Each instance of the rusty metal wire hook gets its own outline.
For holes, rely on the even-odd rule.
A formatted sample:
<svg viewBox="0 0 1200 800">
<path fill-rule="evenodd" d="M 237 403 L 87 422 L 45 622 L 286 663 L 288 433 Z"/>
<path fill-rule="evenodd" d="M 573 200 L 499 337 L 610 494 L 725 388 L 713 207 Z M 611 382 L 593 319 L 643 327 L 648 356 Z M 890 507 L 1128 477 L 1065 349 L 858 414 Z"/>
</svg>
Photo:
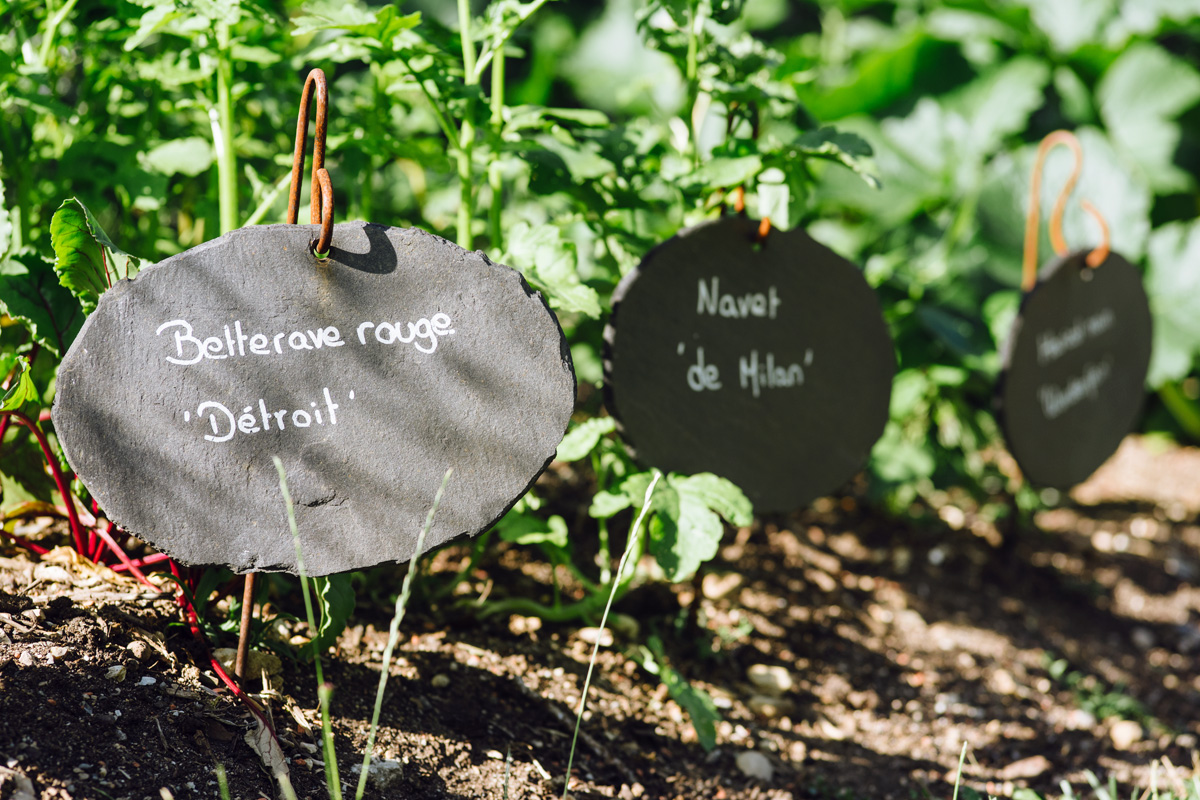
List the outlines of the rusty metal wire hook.
<svg viewBox="0 0 1200 800">
<path fill-rule="evenodd" d="M 1021 287 L 1024 292 L 1031 291 L 1036 284 L 1041 181 L 1045 158 L 1056 145 L 1067 145 L 1074 155 L 1074 167 L 1057 199 L 1049 220 L 1049 234 L 1053 248 L 1058 255 L 1064 255 L 1068 250 L 1062 231 L 1062 222 L 1067 202 L 1081 174 L 1083 162 L 1082 148 L 1075 135 L 1063 129 L 1051 133 L 1044 138 L 1039 146 L 1032 174 L 1030 202 L 1026 220 Z M 1094 217 L 1101 229 L 1101 243 L 1087 255 L 1086 264 L 1094 269 L 1106 260 L 1110 251 L 1110 232 L 1107 224 L 1096 207 L 1085 199 L 1080 206 Z"/>
<path fill-rule="evenodd" d="M 320 236 L 314 246 L 314 251 L 320 258 L 328 253 L 331 244 L 333 223 L 333 196 L 330 178 L 324 167 L 326 148 L 328 94 L 326 77 L 322 69 L 314 68 L 307 76 L 302 93 L 298 116 L 287 216 L 287 223 L 297 224 L 302 179 L 301 174 L 303 169 L 307 143 L 309 102 L 314 89 L 316 94 L 316 119 L 314 139 L 312 174 L 310 189 L 310 223 L 322 225 Z"/>
<path fill-rule="evenodd" d="M 734 212 L 740 215 L 745 213 L 745 191 L 743 186 L 739 185 L 733 191 Z M 756 237 L 756 242 L 760 244 L 764 242 L 771 231 L 772 225 L 769 216 L 764 216 L 760 221 Z"/>
</svg>

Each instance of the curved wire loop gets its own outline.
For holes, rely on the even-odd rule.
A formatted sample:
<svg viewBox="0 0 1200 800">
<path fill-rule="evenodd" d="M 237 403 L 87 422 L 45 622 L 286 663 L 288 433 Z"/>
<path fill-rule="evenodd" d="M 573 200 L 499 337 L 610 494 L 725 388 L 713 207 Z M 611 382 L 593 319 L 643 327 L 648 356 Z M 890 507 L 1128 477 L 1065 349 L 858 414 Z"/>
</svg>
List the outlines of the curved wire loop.
<svg viewBox="0 0 1200 800">
<path fill-rule="evenodd" d="M 1062 222 L 1068 200 L 1081 174 L 1083 163 L 1082 147 L 1075 135 L 1063 129 L 1047 135 L 1039 145 L 1031 180 L 1030 204 L 1026 219 L 1021 287 L 1024 292 L 1030 291 L 1037 283 L 1038 232 L 1040 219 L 1040 198 L 1042 174 L 1046 157 L 1055 146 L 1062 145 L 1068 146 L 1074 156 L 1074 167 L 1057 198 L 1049 219 L 1049 235 L 1053 248 L 1059 256 L 1069 251 L 1062 232 Z M 1084 210 L 1096 220 L 1101 230 L 1101 243 L 1088 254 L 1086 261 L 1089 267 L 1095 268 L 1105 261 L 1110 251 L 1110 233 L 1106 222 L 1096 207 L 1085 199 L 1081 204 Z"/>
<path fill-rule="evenodd" d="M 740 215 L 745 213 L 745 191 L 743 186 L 740 185 L 733 190 L 733 194 L 734 212 Z M 770 232 L 772 225 L 769 216 L 764 216 L 760 222 L 757 232 L 756 241 L 761 244 L 766 239 Z"/>
<path fill-rule="evenodd" d="M 301 176 L 305 159 L 308 129 L 309 103 L 314 90 L 316 95 L 316 118 L 314 140 L 312 173 L 310 189 L 310 223 L 322 225 L 320 237 L 313 250 L 320 255 L 328 253 L 332 237 L 333 213 L 333 199 L 331 183 L 324 165 L 326 150 L 328 93 L 326 77 L 322 69 L 314 68 L 307 76 L 302 93 L 298 116 L 287 216 L 287 223 L 297 224 L 302 180 Z"/>
</svg>

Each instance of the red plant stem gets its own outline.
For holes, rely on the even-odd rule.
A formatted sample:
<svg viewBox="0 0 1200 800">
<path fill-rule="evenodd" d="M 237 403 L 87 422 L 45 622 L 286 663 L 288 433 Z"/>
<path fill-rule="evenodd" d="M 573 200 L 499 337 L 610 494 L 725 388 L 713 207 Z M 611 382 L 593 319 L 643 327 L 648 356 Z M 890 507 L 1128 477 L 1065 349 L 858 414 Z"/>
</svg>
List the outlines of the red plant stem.
<svg viewBox="0 0 1200 800">
<path fill-rule="evenodd" d="M 0 535 L 30 550 L 39 555 L 44 555 L 50 551 L 18 535 L 10 533 L 0 527 Z"/>
<path fill-rule="evenodd" d="M 149 581 L 107 531 L 102 531 L 94 528 L 95 531 L 108 547 L 118 558 L 127 569 L 144 585 L 157 591 L 161 591 L 160 587 Z"/>
<path fill-rule="evenodd" d="M 69 480 L 65 479 L 63 474 L 44 434 L 39 426 L 28 417 L 16 410 L 0 412 L 6 417 L 10 417 L 31 430 L 36 438 L 45 458 L 51 469 L 54 479 L 65 504 L 76 549 L 80 554 L 86 554 L 83 536 L 83 527 L 74 506 L 73 497 L 69 488 Z"/>
<path fill-rule="evenodd" d="M 134 559 L 131 563 L 135 566 L 140 567 L 144 567 L 163 562 L 169 559 L 169 556 L 163 553 L 155 553 L 140 559 Z M 128 569 L 124 564 L 116 564 L 111 567 L 112 570 L 118 572 Z"/>
<path fill-rule="evenodd" d="M 176 599 L 184 613 L 192 635 L 208 655 L 211 666 L 215 673 L 236 698 L 242 701 L 256 718 L 265 726 L 273 738 L 277 737 L 272 721 L 255 701 L 246 694 L 226 672 L 221 664 L 212 656 L 199 625 L 198 616 L 193 605 L 185 593 L 181 591 Z M 175 561 L 168 561 L 171 571 L 182 585 L 184 580 Z"/>
</svg>

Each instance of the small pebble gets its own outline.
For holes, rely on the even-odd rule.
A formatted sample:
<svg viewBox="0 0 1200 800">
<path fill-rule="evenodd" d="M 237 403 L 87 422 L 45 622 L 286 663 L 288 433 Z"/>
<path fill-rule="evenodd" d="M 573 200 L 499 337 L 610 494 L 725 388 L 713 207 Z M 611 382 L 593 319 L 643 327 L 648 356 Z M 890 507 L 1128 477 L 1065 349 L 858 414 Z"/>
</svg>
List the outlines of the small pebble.
<svg viewBox="0 0 1200 800">
<path fill-rule="evenodd" d="M 594 627 L 587 627 L 579 630 L 578 635 L 584 642 L 594 645 L 598 642 L 603 647 L 610 647 L 613 643 L 613 636 L 611 630 Z"/>
<path fill-rule="evenodd" d="M 751 697 L 747 702 L 748 708 L 757 715 L 767 719 L 774 719 L 778 717 L 791 714 L 794 709 L 794 705 L 786 699 L 777 696 L 758 694 Z"/>
<path fill-rule="evenodd" d="M 1131 639 L 1134 645 L 1143 651 L 1147 651 L 1156 646 L 1156 638 L 1154 634 L 1150 629 L 1140 626 L 1133 629 L 1131 633 Z"/>
<path fill-rule="evenodd" d="M 449 676 L 441 673 L 434 675 L 431 679 L 431 686 L 434 688 L 440 689 L 448 687 L 451 682 Z"/>
<path fill-rule="evenodd" d="M 105 678 L 116 682 L 120 682 L 124 680 L 127 674 L 126 667 L 121 663 L 108 667 L 105 673 Z"/>
<path fill-rule="evenodd" d="M 795 684 L 789 671 L 783 667 L 774 665 L 754 664 L 747 671 L 747 676 L 752 684 L 765 694 L 780 695 L 792 689 Z"/>
<path fill-rule="evenodd" d="M 769 782 L 773 778 L 774 768 L 770 760 L 764 755 L 756 751 L 744 751 L 737 756 L 736 765 L 741 772 L 748 777 L 764 782 Z"/>
<path fill-rule="evenodd" d="M 143 676 L 139 681 L 137 685 L 144 686 L 155 685 L 157 682 L 156 678 L 149 676 Z"/>
<path fill-rule="evenodd" d="M 23 651 L 19 656 L 17 660 L 20 665 L 24 667 L 31 667 L 34 663 L 34 659 L 32 655 L 29 651 Z"/>
<path fill-rule="evenodd" d="M 1114 747 L 1119 750 L 1129 750 L 1143 737 L 1142 727 L 1138 722 L 1131 720 L 1121 720 L 1114 723 L 1110 728 L 1109 735 Z"/>
<path fill-rule="evenodd" d="M 144 642 L 139 640 L 135 640 L 126 645 L 126 649 L 139 661 L 145 661 L 150 654 L 150 647 Z"/>
</svg>

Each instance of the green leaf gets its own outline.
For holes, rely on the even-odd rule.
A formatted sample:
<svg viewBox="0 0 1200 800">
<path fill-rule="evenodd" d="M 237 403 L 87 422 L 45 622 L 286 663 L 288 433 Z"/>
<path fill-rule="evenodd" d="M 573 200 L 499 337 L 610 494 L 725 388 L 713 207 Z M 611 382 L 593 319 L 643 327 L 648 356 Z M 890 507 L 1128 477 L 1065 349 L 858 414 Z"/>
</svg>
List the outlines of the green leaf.
<svg viewBox="0 0 1200 800">
<path fill-rule="evenodd" d="M 1194 177 L 1173 163 L 1181 134 L 1176 118 L 1200 101 L 1200 71 L 1155 44 L 1145 43 L 1131 46 L 1106 71 L 1097 88 L 1097 98 L 1101 115 L 1118 150 L 1144 173 L 1155 191 L 1161 194 L 1188 190 L 1195 182 Z"/>
<path fill-rule="evenodd" d="M 147 166 L 165 175 L 181 174 L 193 177 L 206 171 L 211 167 L 215 156 L 213 148 L 209 140 L 201 137 L 188 137 L 163 143 L 146 152 L 144 158 Z"/>
<path fill-rule="evenodd" d="M 54 267 L 61 283 L 79 299 L 86 315 L 95 308 L 101 294 L 118 280 L 136 275 L 140 268 L 141 260 L 125 253 L 115 246 L 87 208 L 77 198 L 70 198 L 62 204 L 52 217 L 50 228 L 52 245 L 56 256 Z"/>
<path fill-rule="evenodd" d="M 630 507 L 634 501 L 631 497 L 626 494 L 620 492 L 598 491 L 593 497 L 589 510 L 589 516 L 596 519 L 606 519 L 611 517 L 623 510 Z"/>
<path fill-rule="evenodd" d="M 966 135 L 959 142 L 977 164 L 999 150 L 1005 138 L 1024 131 L 1032 113 L 1042 107 L 1045 101 L 1045 88 L 1050 79 L 1050 68 L 1044 61 L 1028 56 L 1020 56 L 1009 60 L 975 80 L 946 101 L 945 107 L 961 116 L 968 124 Z"/>
<path fill-rule="evenodd" d="M 807 133 L 800 137 L 796 144 L 796 151 L 805 157 L 827 159 L 845 166 L 865 181 L 871 188 L 878 188 L 880 183 L 874 172 L 875 168 L 874 163 L 869 160 L 874 153 L 869 143 L 859 135 L 828 126 Z"/>
<path fill-rule="evenodd" d="M 762 168 L 762 159 L 758 154 L 734 158 L 718 157 L 712 159 L 690 174 L 686 180 L 689 185 L 711 189 L 732 187 L 748 183 Z"/>
<path fill-rule="evenodd" d="M 710 695 L 706 692 L 693 686 L 678 672 L 667 665 L 661 639 L 656 636 L 649 636 L 646 648 L 641 648 L 639 653 L 643 668 L 657 676 L 667 688 L 670 695 L 689 715 L 697 735 L 697 739 L 706 752 L 710 751 L 716 746 L 716 725 L 723 720 Z"/>
<path fill-rule="evenodd" d="M 322 0 L 307 7 L 308 14 L 296 18 L 293 36 L 299 36 L 323 30 L 342 30 L 376 41 L 381 47 L 388 48 L 393 45 L 393 39 L 402 32 L 416 27 L 421 21 L 421 12 L 415 12 L 401 16 L 394 5 L 384 6 L 373 13 L 363 7 L 334 0 Z"/>
<path fill-rule="evenodd" d="M 0 313 L 6 313 L 24 326 L 34 340 L 59 357 L 64 355 L 80 329 L 84 318 L 79 301 L 60 282 L 52 264 L 32 250 L 22 250 L 0 261 Z"/>
<path fill-rule="evenodd" d="M 579 460 L 589 454 L 599 442 L 603 436 L 615 430 L 615 420 L 610 417 L 593 417 L 573 427 L 564 437 L 558 446 L 556 456 L 557 460 L 567 462 Z"/>
<path fill-rule="evenodd" d="M 356 605 L 356 598 L 351 582 L 351 573 L 343 573 L 322 577 L 312 578 L 318 603 L 320 620 L 313 641 L 318 650 L 323 650 L 336 644 L 337 638 L 344 629 Z"/>
<path fill-rule="evenodd" d="M 652 509 L 656 512 L 648 524 L 648 548 L 665 572 L 668 580 L 678 582 L 692 575 L 701 564 L 715 556 L 724 529 L 720 519 L 706 504 L 703 493 L 698 487 L 688 486 L 683 477 L 672 475 L 667 477 L 664 485 L 660 483 L 651 502 Z"/>
<path fill-rule="evenodd" d="M 509 235 L 505 261 L 518 267 L 533 284 L 546 290 L 550 304 L 557 309 L 580 313 L 596 319 L 601 315 L 600 297 L 595 290 L 579 281 L 573 243 L 563 241 L 561 231 L 555 225 L 541 225 L 535 228 L 522 221 L 514 226 Z"/>
<path fill-rule="evenodd" d="M 531 514 L 510 511 L 497 523 L 496 528 L 504 541 L 525 545 L 545 544 L 564 549 L 568 542 L 568 527 L 562 516 L 554 515 L 546 520 Z"/>
<path fill-rule="evenodd" d="M 30 376 L 30 366 L 28 360 L 23 356 L 18 356 L 16 360 L 17 371 L 13 378 L 9 389 L 0 400 L 0 411 L 15 411 L 28 402 L 36 403 L 38 399 L 38 393 Z"/>
<path fill-rule="evenodd" d="M 705 506 L 719 514 L 735 526 L 742 527 L 752 524 L 753 518 L 753 508 L 751 502 L 739 488 L 730 481 L 710 473 L 701 473 L 685 478 L 674 480 L 673 484 L 682 495 L 690 495 Z"/>
<path fill-rule="evenodd" d="M 1033 23 L 1047 36 L 1056 50 L 1064 54 L 1070 54 L 1087 44 L 1097 40 L 1102 26 L 1112 17 L 1117 5 L 1116 0 L 1018 0 L 1018 4 L 1026 7 L 1030 10 Z"/>
<path fill-rule="evenodd" d="M 1200 353 L 1200 222 L 1193 221 L 1188 223 L 1176 222 L 1163 226 L 1152 233 L 1148 246 L 1148 266 L 1145 285 L 1154 315 L 1154 344 L 1147 384 L 1154 389 L 1166 382 L 1186 378 L 1196 354 Z"/>
<path fill-rule="evenodd" d="M 799 98 L 815 119 L 833 121 L 858 113 L 867 113 L 884 108 L 901 98 L 909 96 L 919 77 L 936 68 L 953 46 L 930 38 L 918 28 L 914 27 L 885 45 L 872 48 L 849 70 L 827 70 L 838 77 L 837 83 L 816 82 L 796 87 Z"/>
</svg>

